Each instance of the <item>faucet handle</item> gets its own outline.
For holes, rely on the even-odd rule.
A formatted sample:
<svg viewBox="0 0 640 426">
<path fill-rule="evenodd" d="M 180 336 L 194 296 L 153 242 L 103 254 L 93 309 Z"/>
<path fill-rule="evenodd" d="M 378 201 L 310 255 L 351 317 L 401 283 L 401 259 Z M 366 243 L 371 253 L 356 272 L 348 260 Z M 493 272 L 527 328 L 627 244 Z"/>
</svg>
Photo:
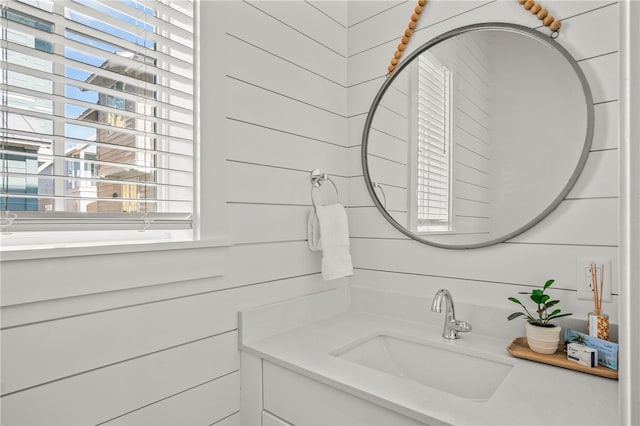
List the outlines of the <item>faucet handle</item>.
<svg viewBox="0 0 640 426">
<path fill-rule="evenodd" d="M 468 332 L 472 330 L 472 328 L 471 324 L 466 321 L 459 320 L 455 320 L 453 326 L 457 332 Z"/>
</svg>

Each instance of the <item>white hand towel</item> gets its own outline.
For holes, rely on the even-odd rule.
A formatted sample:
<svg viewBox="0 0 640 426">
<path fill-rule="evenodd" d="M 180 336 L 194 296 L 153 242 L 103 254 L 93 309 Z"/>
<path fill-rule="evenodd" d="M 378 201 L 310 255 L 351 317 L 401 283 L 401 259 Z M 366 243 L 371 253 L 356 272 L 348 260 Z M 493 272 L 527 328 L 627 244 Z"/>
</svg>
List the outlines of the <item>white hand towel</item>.
<svg viewBox="0 0 640 426">
<path fill-rule="evenodd" d="M 322 250 L 322 272 L 324 280 L 330 280 L 352 275 L 353 271 L 352 262 L 349 247 L 349 237 L 347 215 L 343 206 L 338 204 L 323 206 L 316 206 L 316 211 L 311 213 L 310 217 L 310 221 L 312 221 L 311 215 L 317 215 L 317 219 L 318 227 L 311 226 L 313 235 L 309 234 L 309 248 L 317 246 Z"/>
<path fill-rule="evenodd" d="M 317 251 L 321 250 L 320 239 L 320 230 L 318 220 L 315 209 L 312 209 L 309 214 L 307 224 L 308 244 L 310 251 Z"/>
</svg>

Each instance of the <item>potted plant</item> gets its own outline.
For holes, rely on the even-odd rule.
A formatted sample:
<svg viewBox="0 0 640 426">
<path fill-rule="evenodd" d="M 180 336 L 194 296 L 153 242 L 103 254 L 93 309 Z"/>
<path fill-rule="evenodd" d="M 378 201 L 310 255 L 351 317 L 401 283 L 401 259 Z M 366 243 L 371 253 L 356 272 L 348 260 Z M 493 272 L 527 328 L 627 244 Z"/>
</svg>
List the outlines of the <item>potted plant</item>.
<svg viewBox="0 0 640 426">
<path fill-rule="evenodd" d="M 550 309 L 558 304 L 560 300 L 551 300 L 551 296 L 544 292 L 554 283 L 554 279 L 549 279 L 541 289 L 535 289 L 530 292 L 519 292 L 518 294 L 527 294 L 536 306 L 534 313 L 528 310 L 526 306 L 515 297 L 508 297 L 509 300 L 521 306 L 522 311 L 514 312 L 508 316 L 508 321 L 520 317 L 524 317 L 527 322 L 525 325 L 528 344 L 532 351 L 544 354 L 552 354 L 556 352 L 559 343 L 561 327 L 551 322 L 553 320 L 562 317 L 573 315 L 570 313 L 563 313 L 557 308 L 550 311 Z"/>
</svg>

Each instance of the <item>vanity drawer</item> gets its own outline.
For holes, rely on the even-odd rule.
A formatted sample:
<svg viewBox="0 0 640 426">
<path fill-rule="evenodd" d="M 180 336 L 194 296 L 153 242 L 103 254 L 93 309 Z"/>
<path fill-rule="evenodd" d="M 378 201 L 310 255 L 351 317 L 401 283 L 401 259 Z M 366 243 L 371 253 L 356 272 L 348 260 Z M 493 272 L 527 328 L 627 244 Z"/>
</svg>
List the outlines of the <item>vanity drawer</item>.
<svg viewBox="0 0 640 426">
<path fill-rule="evenodd" d="M 265 361 L 263 365 L 263 386 L 264 409 L 297 426 L 312 425 L 388 426 L 425 425 L 418 421 L 404 416 L 299 374 Z"/>
</svg>

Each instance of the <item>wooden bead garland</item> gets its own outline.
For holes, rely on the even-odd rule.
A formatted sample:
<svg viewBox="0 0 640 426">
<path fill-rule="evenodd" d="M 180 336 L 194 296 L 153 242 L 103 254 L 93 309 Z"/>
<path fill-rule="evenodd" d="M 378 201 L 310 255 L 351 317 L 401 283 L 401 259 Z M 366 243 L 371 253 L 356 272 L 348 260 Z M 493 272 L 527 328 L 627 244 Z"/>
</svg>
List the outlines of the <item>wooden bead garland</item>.
<svg viewBox="0 0 640 426">
<path fill-rule="evenodd" d="M 538 3 L 534 0 L 518 0 L 519 3 L 527 10 L 536 15 L 538 19 L 542 21 L 543 25 L 548 27 L 552 32 L 552 38 L 556 38 L 559 31 L 561 26 L 561 21 L 556 19 L 548 13 L 547 9 L 545 9 Z"/>
<path fill-rule="evenodd" d="M 427 2 L 427 0 L 418 0 L 417 5 L 414 9 L 414 12 L 413 12 L 401 39 L 400 43 L 397 47 L 393 57 L 391 60 L 387 70 L 388 70 L 387 76 L 389 76 L 395 69 L 413 33 L 413 31 L 416 27 L 421 14 L 422 13 Z"/>
<path fill-rule="evenodd" d="M 427 0 L 418 0 L 418 3 L 413 12 L 401 39 L 387 69 L 387 78 L 394 71 L 410 39 L 427 2 Z M 551 37 L 556 38 L 561 27 L 561 21 L 556 19 L 544 8 L 534 0 L 517 0 L 523 7 L 537 17 L 546 26 L 552 31 Z"/>
</svg>

